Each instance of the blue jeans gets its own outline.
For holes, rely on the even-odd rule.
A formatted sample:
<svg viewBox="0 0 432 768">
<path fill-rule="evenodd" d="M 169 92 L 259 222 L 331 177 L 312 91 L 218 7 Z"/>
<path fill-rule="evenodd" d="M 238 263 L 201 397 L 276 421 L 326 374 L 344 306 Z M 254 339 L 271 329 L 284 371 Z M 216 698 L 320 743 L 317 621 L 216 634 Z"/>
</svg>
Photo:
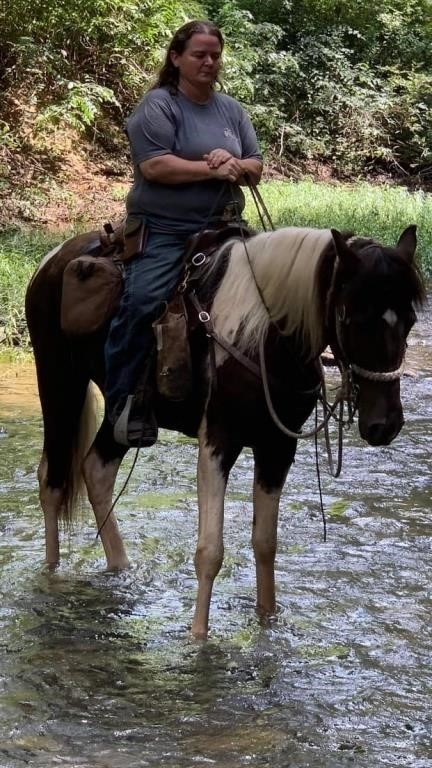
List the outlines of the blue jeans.
<svg viewBox="0 0 432 768">
<path fill-rule="evenodd" d="M 106 368 L 105 397 L 108 416 L 112 419 L 123 405 L 128 395 L 134 393 L 146 363 L 154 347 L 154 335 L 152 323 L 163 311 L 164 303 L 172 298 L 182 273 L 185 244 L 189 235 L 184 233 L 167 233 L 155 231 L 149 231 L 144 253 L 125 263 L 125 285 L 119 311 L 112 321 L 105 347 L 105 362 Z"/>
</svg>

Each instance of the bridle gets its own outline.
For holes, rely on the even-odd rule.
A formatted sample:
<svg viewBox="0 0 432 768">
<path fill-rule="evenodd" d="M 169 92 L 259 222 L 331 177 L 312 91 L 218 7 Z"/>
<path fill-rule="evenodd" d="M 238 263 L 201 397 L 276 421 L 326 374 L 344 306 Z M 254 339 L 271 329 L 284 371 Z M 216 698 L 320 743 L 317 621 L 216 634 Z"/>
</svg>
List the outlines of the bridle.
<svg viewBox="0 0 432 768">
<path fill-rule="evenodd" d="M 335 311 L 335 325 L 337 342 L 341 355 L 344 367 L 349 369 L 359 377 L 370 381 L 389 382 L 398 380 L 402 376 L 405 365 L 405 356 L 403 356 L 402 361 L 398 368 L 388 371 L 373 371 L 360 366 L 353 362 L 348 360 L 343 341 L 343 334 L 342 329 L 343 325 L 347 323 L 346 316 L 346 310 L 344 304 L 339 308 Z"/>
</svg>

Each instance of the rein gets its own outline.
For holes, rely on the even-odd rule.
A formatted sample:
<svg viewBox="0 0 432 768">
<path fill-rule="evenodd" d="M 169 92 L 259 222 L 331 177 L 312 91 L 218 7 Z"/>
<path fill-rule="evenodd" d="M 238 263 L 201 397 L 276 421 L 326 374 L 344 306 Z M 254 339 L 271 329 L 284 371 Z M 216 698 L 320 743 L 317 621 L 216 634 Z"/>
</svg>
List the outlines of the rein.
<svg viewBox="0 0 432 768">
<path fill-rule="evenodd" d="M 349 426 L 353 423 L 356 409 L 356 396 L 350 371 L 346 369 L 341 370 L 342 381 L 334 403 L 330 404 L 328 400 L 323 366 L 321 360 L 319 360 L 321 382 L 319 386 L 321 393 L 320 399 L 323 405 L 324 419 L 319 424 L 316 410 L 315 427 L 307 432 L 300 432 L 292 431 L 282 423 L 277 415 L 272 402 L 265 361 L 264 337 L 260 342 L 259 352 L 260 356 L 260 367 L 266 403 L 273 422 L 287 436 L 296 440 L 316 437 L 324 428 L 325 440 L 330 474 L 335 478 L 339 476 L 342 468 L 343 438 L 343 426 Z M 338 421 L 338 457 L 335 469 L 331 447 L 329 429 L 329 421 L 333 417 Z M 344 402 L 347 402 L 348 420 L 344 421 Z M 335 415 L 337 408 L 339 413 Z"/>
<path fill-rule="evenodd" d="M 267 408 L 274 423 L 285 435 L 295 440 L 315 437 L 324 429 L 326 446 L 331 476 L 338 477 L 341 471 L 342 461 L 343 427 L 353 423 L 355 411 L 355 392 L 350 368 L 341 368 L 342 383 L 334 403 L 330 404 L 328 400 L 323 367 L 320 360 L 320 382 L 317 388 L 303 392 L 304 395 L 318 395 L 323 405 L 324 419 L 319 424 L 317 417 L 315 427 L 307 432 L 296 432 L 285 426 L 276 413 L 272 400 L 270 389 L 270 378 L 268 374 L 265 359 L 265 341 L 264 336 L 260 339 L 259 352 L 259 366 L 236 347 L 218 334 L 215 330 L 209 312 L 203 309 L 194 291 L 187 294 L 197 313 L 198 319 L 204 326 L 207 337 L 211 340 L 210 353 L 210 361 L 212 377 L 212 381 L 216 382 L 216 365 L 214 349 L 216 343 L 259 380 L 262 381 Z M 328 424 L 331 418 L 335 418 L 338 422 L 338 458 L 335 470 L 331 448 Z M 348 408 L 348 420 L 344 422 L 344 404 L 346 400 Z"/>
</svg>

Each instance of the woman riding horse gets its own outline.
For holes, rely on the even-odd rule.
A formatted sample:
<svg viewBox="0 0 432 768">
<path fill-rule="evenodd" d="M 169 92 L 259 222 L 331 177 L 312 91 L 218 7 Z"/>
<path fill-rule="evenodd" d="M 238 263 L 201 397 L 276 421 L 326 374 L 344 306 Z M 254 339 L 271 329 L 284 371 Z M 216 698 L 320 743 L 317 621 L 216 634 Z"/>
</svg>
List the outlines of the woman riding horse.
<svg viewBox="0 0 432 768">
<path fill-rule="evenodd" d="M 156 84 L 144 97 L 127 122 L 134 172 L 134 183 L 127 199 L 126 234 L 141 241 L 139 250 L 125 266 L 125 290 L 120 308 L 111 325 L 105 349 L 106 369 L 105 395 L 108 417 L 114 426 L 114 435 L 118 442 L 129 445 L 151 446 L 157 438 L 157 426 L 152 407 L 154 379 L 152 368 L 154 341 L 152 326 L 164 303 L 170 299 L 181 276 L 186 241 L 190 235 L 208 226 L 216 226 L 242 211 L 245 200 L 239 185 L 247 174 L 255 184 L 260 180 L 262 161 L 253 127 L 244 109 L 232 98 L 214 89 L 219 74 L 224 41 L 219 28 L 207 22 L 193 21 L 181 27 L 173 36 Z M 135 395 L 139 382 L 141 394 Z"/>
</svg>

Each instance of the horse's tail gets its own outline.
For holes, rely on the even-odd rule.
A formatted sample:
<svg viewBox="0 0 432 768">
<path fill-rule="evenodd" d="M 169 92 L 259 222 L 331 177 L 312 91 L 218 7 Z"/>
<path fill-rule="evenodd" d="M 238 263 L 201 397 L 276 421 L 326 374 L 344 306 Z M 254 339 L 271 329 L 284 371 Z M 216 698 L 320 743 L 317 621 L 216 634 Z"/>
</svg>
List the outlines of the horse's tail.
<svg viewBox="0 0 432 768">
<path fill-rule="evenodd" d="M 78 428 L 73 441 L 70 468 L 64 487 L 63 502 L 61 510 L 61 517 L 67 525 L 71 524 L 77 509 L 82 508 L 86 495 L 84 478 L 82 469 L 84 459 L 95 437 L 98 427 L 98 398 L 95 385 L 90 381 L 88 385 L 82 410 L 80 415 Z"/>
</svg>

